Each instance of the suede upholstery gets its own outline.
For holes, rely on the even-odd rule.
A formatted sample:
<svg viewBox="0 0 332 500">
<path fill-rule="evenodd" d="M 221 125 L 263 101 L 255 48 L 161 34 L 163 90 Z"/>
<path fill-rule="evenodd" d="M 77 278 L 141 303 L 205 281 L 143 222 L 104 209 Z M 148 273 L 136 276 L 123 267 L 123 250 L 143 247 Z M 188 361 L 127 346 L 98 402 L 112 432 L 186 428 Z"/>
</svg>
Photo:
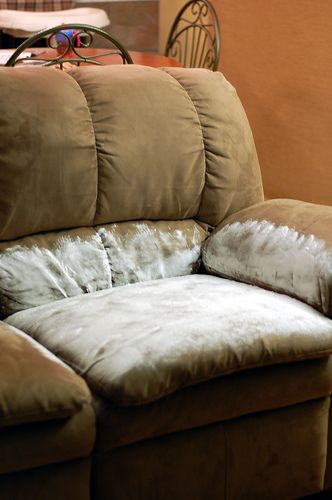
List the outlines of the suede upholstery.
<svg viewBox="0 0 332 500">
<path fill-rule="evenodd" d="M 262 204 L 263 192 L 259 167 L 251 130 L 236 92 L 221 74 L 199 69 L 164 68 L 156 69 L 132 65 L 75 68 L 67 72 L 35 67 L 0 68 L 0 154 L 0 303 L 5 322 L 0 324 L 0 418 L 0 498 L 6 500 L 39 500 L 64 498 L 82 500 L 178 500 L 207 498 L 213 500 L 285 500 L 320 491 L 331 484 L 331 436 L 329 425 L 331 378 L 332 321 L 309 305 L 280 292 L 208 275 L 200 265 L 202 244 L 217 225 L 257 207 L 271 207 L 277 218 L 271 222 L 288 224 L 286 214 L 293 202 Z M 298 231 L 311 223 L 321 227 L 319 209 L 302 205 L 297 213 Z M 89 389 L 94 393 L 92 408 Z"/>
<path fill-rule="evenodd" d="M 186 219 L 196 217 L 203 222 L 216 225 L 227 215 L 262 200 L 262 189 L 259 167 L 250 128 L 240 102 L 233 88 L 221 75 L 204 70 L 184 70 L 170 69 L 163 71 L 147 67 L 116 65 L 97 68 L 88 67 L 75 69 L 68 74 L 45 68 L 17 68 L 15 72 L 8 68 L 0 68 L 0 102 L 2 113 L 0 124 L 0 136 L 8 138 L 0 159 L 1 240 L 8 240 L 43 231 L 141 219 L 166 220 Z M 234 147 L 234 139 L 241 147 Z"/>
<path fill-rule="evenodd" d="M 189 499 L 200 500 L 204 498 L 231 500 L 269 500 L 294 499 L 319 491 L 323 488 L 329 404 L 329 397 L 270 412 L 255 414 L 225 422 L 199 428 L 181 433 L 176 433 L 114 450 L 109 453 L 95 457 L 93 470 L 94 484 L 93 491 L 96 498 L 104 500 L 111 498 L 122 500 L 162 500 L 170 498 L 177 500 Z"/>
<path fill-rule="evenodd" d="M 0 379 L 2 383 L 0 387 L 0 428 L 15 425 L 54 419 L 62 419 L 78 413 L 84 406 L 88 406 L 91 400 L 90 392 L 84 381 L 46 349 L 23 332 L 3 323 L 0 323 L 0 350 L 2 354 L 0 366 Z"/>
<path fill-rule="evenodd" d="M 216 378 L 207 382 L 191 386 L 183 389 L 149 404 L 132 407 L 121 407 L 95 394 L 92 399 L 97 419 L 97 432 L 95 448 L 95 454 L 106 453 L 113 449 L 137 442 L 185 430 L 198 428 L 218 422 L 230 420 L 245 415 L 288 406 L 323 397 L 331 392 L 332 361 L 329 357 L 314 360 L 263 367 Z M 330 447 L 332 442 L 330 437 Z"/>
<path fill-rule="evenodd" d="M 64 298 L 75 296 L 107 288 L 112 286 L 111 272 L 108 262 L 107 255 L 99 235 L 91 228 L 81 228 L 64 231 L 47 233 L 22 238 L 9 242 L 0 243 L 0 317 L 4 318 L 9 315 L 21 310 L 26 309 Z"/>
<path fill-rule="evenodd" d="M 172 392 L 219 376 L 260 366 L 327 356 L 332 350 L 332 321 L 308 306 L 288 297 L 254 287 L 211 276 L 193 275 L 140 283 L 55 302 L 23 311 L 9 317 L 6 322 L 25 331 L 65 361 L 84 377 L 96 393 L 122 406 L 140 405 L 159 399 Z"/>
<path fill-rule="evenodd" d="M 2 500 L 46 500 L 44 499 L 53 500 L 65 499 L 76 500 L 90 500 L 91 459 L 87 458 L 83 459 L 68 461 L 23 471 L 0 475 L 0 488 Z"/>
<path fill-rule="evenodd" d="M 215 230 L 204 246 L 203 253 L 204 265 L 209 272 L 275 290 L 295 297 L 311 305 L 331 317 L 332 313 L 332 208 L 293 200 L 271 200 L 249 207 L 225 219 Z"/>
<path fill-rule="evenodd" d="M 89 456 L 93 448 L 95 437 L 95 422 L 94 413 L 91 407 L 87 405 L 81 411 L 70 417 L 44 422 L 23 425 L 7 428 L 0 429 L 0 475 L 7 473 L 38 467 L 50 464 L 63 462 Z"/>
<path fill-rule="evenodd" d="M 90 115 L 85 99 L 75 81 L 64 73 L 55 73 L 49 68 L 26 68 L 17 68 L 15 72 L 1 67 L 0 78 L 0 105 L 1 109 L 0 136 L 6 140 L 2 142 L 0 161 L 0 240 L 8 240 L 39 232 L 88 225 L 92 223 L 95 211 L 97 171 L 94 137 Z"/>
</svg>

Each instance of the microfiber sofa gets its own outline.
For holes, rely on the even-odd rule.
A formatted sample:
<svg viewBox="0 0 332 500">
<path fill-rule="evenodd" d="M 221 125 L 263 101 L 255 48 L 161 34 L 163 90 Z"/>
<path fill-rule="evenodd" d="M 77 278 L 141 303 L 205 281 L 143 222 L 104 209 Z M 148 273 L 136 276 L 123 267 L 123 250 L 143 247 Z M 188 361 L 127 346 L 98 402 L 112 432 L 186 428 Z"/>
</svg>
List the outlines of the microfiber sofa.
<svg viewBox="0 0 332 500">
<path fill-rule="evenodd" d="M 72 68 L 68 73 L 50 68 L 26 67 L 0 68 L 0 500 L 87 500 L 278 500 L 304 497 L 332 487 L 330 399 L 332 384 L 332 305 L 331 294 L 332 252 L 332 208 L 291 200 L 263 200 L 261 176 L 251 131 L 235 90 L 220 73 L 197 69 L 156 69 L 132 65 Z"/>
</svg>

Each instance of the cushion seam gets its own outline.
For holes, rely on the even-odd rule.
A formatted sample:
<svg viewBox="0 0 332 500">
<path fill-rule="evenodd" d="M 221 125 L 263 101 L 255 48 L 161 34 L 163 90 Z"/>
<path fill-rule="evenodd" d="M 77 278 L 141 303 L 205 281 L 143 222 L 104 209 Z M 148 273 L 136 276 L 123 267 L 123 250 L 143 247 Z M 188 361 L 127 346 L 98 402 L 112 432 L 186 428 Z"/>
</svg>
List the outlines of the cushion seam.
<svg viewBox="0 0 332 500">
<path fill-rule="evenodd" d="M 296 354 L 286 359 L 279 359 L 275 361 L 263 363 L 257 362 L 252 363 L 239 368 L 235 368 L 222 372 L 217 370 L 208 376 L 199 378 L 193 382 L 181 384 L 177 386 L 173 386 L 159 394 L 149 398 L 145 398 L 139 401 L 135 401 L 123 403 L 123 400 L 116 398 L 112 399 L 99 393 L 101 395 L 113 403 L 125 408 L 130 407 L 137 407 L 160 400 L 166 396 L 185 388 L 200 384 L 217 378 L 237 373 L 244 372 L 251 369 L 270 366 L 276 366 L 285 363 L 292 363 L 300 361 L 315 359 L 327 357 L 332 354 L 332 347 L 329 348 L 312 352 Z M 97 388 L 95 389 L 106 387 L 99 383 L 93 386 Z"/>
<path fill-rule="evenodd" d="M 97 180 L 95 206 L 95 211 L 91 226 L 94 226 L 96 217 L 98 200 L 99 190 L 99 166 L 97 150 L 96 133 L 93 120 L 92 115 L 87 98 L 84 91 L 77 80 L 69 73 L 71 72 L 67 72 L 67 73 L 72 79 L 80 90 L 84 98 L 85 102 L 87 106 L 88 113 L 91 121 L 91 125 L 94 139 L 94 147 L 96 163 L 97 173 Z"/>
<path fill-rule="evenodd" d="M 172 74 L 168 72 L 166 67 L 166 69 L 165 70 L 169 76 L 175 80 L 181 87 L 186 93 L 195 110 L 199 125 L 199 126 L 201 133 L 203 146 L 204 156 L 204 186 L 201 193 L 199 206 L 198 209 L 197 213 L 194 218 L 197 218 L 201 208 L 203 200 L 203 195 L 205 188 L 207 172 L 206 148 L 206 143 L 202 124 L 199 113 L 193 101 L 189 92 L 179 80 Z"/>
</svg>

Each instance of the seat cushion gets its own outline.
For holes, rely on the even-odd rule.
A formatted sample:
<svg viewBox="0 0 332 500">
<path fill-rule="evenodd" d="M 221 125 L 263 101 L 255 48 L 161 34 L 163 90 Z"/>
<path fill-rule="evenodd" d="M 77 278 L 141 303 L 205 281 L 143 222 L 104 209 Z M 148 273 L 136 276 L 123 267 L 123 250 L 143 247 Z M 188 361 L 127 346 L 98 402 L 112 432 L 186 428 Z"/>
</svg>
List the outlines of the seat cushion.
<svg viewBox="0 0 332 500">
<path fill-rule="evenodd" d="M 332 386 L 332 358 L 329 357 L 263 367 L 221 377 L 196 385 L 184 388 L 152 403 L 133 407 L 121 407 L 97 395 L 93 395 L 93 405 L 96 416 L 97 432 L 94 453 L 99 454 L 107 453 L 116 448 L 172 433 L 201 427 L 255 413 L 294 405 L 311 400 L 315 400 L 330 394 Z"/>
<path fill-rule="evenodd" d="M 74 297 L 17 313 L 6 320 L 9 324 L 16 326 L 29 333 L 84 376 L 94 391 L 120 405 L 137 405 L 156 400 L 185 386 L 194 385 L 221 375 L 265 365 L 326 356 L 332 351 L 332 322 L 317 311 L 295 299 L 245 284 L 205 275 L 192 275 L 133 284 L 78 297 Z"/>
</svg>

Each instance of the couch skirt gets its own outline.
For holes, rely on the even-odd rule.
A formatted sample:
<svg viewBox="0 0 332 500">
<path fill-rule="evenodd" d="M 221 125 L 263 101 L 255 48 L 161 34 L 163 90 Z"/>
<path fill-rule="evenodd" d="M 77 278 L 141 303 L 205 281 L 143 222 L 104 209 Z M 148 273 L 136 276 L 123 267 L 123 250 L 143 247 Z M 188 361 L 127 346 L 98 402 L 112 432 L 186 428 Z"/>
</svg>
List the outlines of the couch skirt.
<svg viewBox="0 0 332 500">
<path fill-rule="evenodd" d="M 90 482 L 91 458 L 83 458 L 81 459 L 50 465 L 8 474 L 0 475 L 0 496 L 1 500 L 90 500 Z"/>
<path fill-rule="evenodd" d="M 191 430 L 178 432 L 114 449 L 107 453 L 96 454 L 93 461 L 92 489 L 94 499 L 103 500 L 200 500 L 274 500 L 297 498 L 323 490 L 327 448 L 328 421 L 330 402 L 328 397 L 280 409 L 258 413 Z"/>
</svg>

